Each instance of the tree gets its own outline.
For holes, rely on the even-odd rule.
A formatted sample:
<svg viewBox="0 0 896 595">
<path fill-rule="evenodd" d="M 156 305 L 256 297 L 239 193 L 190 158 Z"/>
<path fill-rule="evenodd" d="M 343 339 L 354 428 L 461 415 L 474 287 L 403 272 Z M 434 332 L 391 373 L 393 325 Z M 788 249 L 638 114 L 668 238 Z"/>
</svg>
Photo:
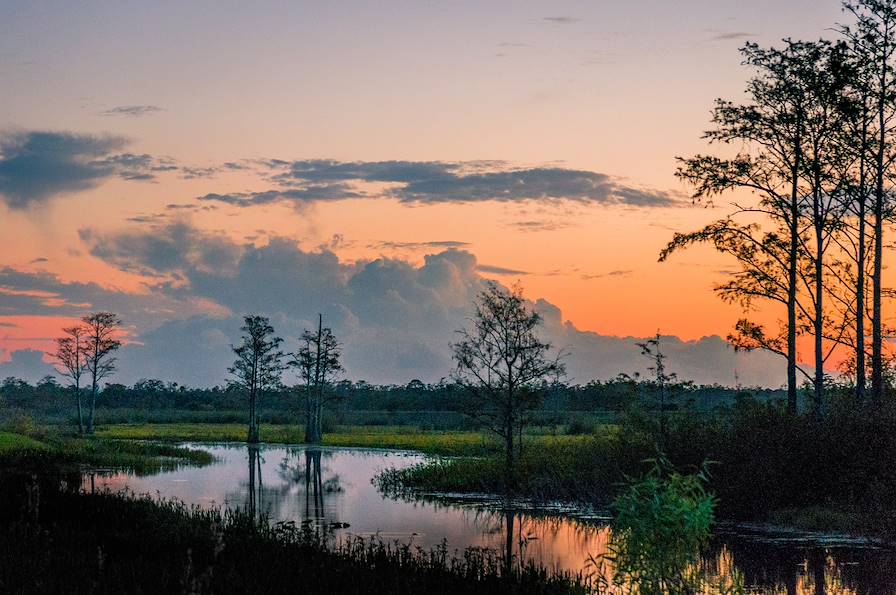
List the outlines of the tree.
<svg viewBox="0 0 896 595">
<path fill-rule="evenodd" d="M 322 327 L 322 315 L 319 314 L 319 324 L 315 333 L 306 329 L 303 333 L 299 349 L 288 363 L 298 368 L 300 377 L 304 383 L 306 421 L 305 434 L 305 443 L 318 444 L 322 439 L 322 413 L 324 404 L 337 396 L 327 389 L 337 374 L 343 370 L 340 362 L 341 346 L 329 327 Z"/>
<path fill-rule="evenodd" d="M 247 442 L 251 444 L 259 442 L 258 399 L 261 393 L 279 387 L 283 366 L 282 361 L 284 354 L 279 348 L 282 342 L 281 338 L 276 336 L 268 318 L 260 315 L 244 316 L 244 323 L 240 329 L 243 333 L 240 345 L 231 347 L 237 358 L 228 370 L 235 378 L 232 382 L 246 391 L 249 403 L 249 417 Z"/>
<path fill-rule="evenodd" d="M 883 223 L 892 217 L 892 169 L 896 153 L 892 142 L 893 122 L 896 115 L 896 77 L 894 71 L 896 52 L 896 0 L 858 0 L 858 2 L 844 1 L 844 9 L 857 18 L 854 26 L 842 26 L 841 31 L 848 40 L 856 59 L 868 75 L 866 98 L 873 107 L 872 128 L 869 135 L 875 141 L 868 144 L 874 185 L 871 200 L 871 222 L 873 241 L 872 268 L 872 310 L 871 399 L 873 404 L 880 405 L 883 396 L 884 374 L 882 296 L 883 292 L 882 279 L 884 234 Z"/>
<path fill-rule="evenodd" d="M 659 256 L 662 262 L 673 252 L 694 243 L 710 242 L 719 251 L 734 256 L 742 267 L 731 280 L 717 288 L 722 297 L 748 308 L 757 300 L 783 304 L 787 318 L 778 336 L 768 336 L 762 327 L 744 318 L 735 330 L 734 343 L 744 348 L 762 348 L 783 355 L 787 361 L 788 409 L 795 413 L 797 402 L 797 335 L 812 328 L 816 335 L 815 410 L 820 410 L 825 355 L 821 343 L 825 318 L 822 289 L 823 259 L 836 218 L 831 187 L 836 160 L 831 147 L 836 144 L 837 108 L 843 81 L 843 48 L 827 42 L 810 43 L 786 40 L 783 48 L 765 49 L 751 43 L 742 48 L 745 63 L 757 71 L 747 84 L 748 103 L 738 104 L 718 99 L 713 115 L 714 128 L 703 135 L 713 143 L 740 144 L 739 153 L 731 158 L 701 155 L 682 160 L 677 175 L 695 186 L 694 201 L 708 200 L 730 191 L 748 191 L 758 196 L 757 203 L 745 206 L 735 203 L 733 215 L 692 233 L 677 234 Z M 750 336 L 737 336 L 743 327 L 753 331 Z M 734 217 L 747 218 L 741 224 Z M 767 226 L 765 232 L 757 220 Z"/>
<path fill-rule="evenodd" d="M 541 397 L 545 382 L 558 380 L 565 372 L 561 352 L 551 357 L 552 346 L 539 338 L 536 332 L 542 317 L 527 305 L 519 285 L 509 290 L 489 281 L 477 298 L 471 328 L 459 331 L 461 340 L 452 346 L 457 366 L 453 375 L 454 382 L 464 389 L 465 401 L 462 405 L 467 413 L 485 421 L 488 428 L 503 440 L 505 453 L 505 480 L 508 491 L 513 489 L 514 480 L 515 436 L 521 436 L 527 412 L 536 407 Z"/>
<path fill-rule="evenodd" d="M 60 375 L 68 379 L 71 383 L 71 387 L 76 396 L 79 434 L 84 435 L 84 426 L 82 408 L 81 379 L 86 371 L 86 344 L 85 337 L 87 330 L 84 326 L 75 326 L 62 329 L 65 336 L 56 339 L 57 348 L 54 354 L 57 364 L 57 370 Z"/>
<path fill-rule="evenodd" d="M 99 312 L 85 316 L 82 320 L 85 330 L 85 366 L 91 381 L 91 398 L 87 426 L 87 434 L 93 434 L 95 427 L 95 405 L 100 381 L 112 375 L 116 369 L 116 359 L 113 354 L 121 347 L 121 341 L 115 338 L 122 321 L 112 312 Z"/>
<path fill-rule="evenodd" d="M 667 373 L 665 363 L 666 356 L 662 352 L 660 346 L 661 335 L 658 330 L 656 335 L 652 338 L 644 342 L 636 343 L 641 350 L 641 354 L 651 360 L 652 365 L 647 369 L 654 373 L 658 390 L 660 394 L 659 413 L 660 445 L 660 451 L 664 450 L 665 440 L 666 416 L 665 412 L 667 399 L 667 388 L 670 383 L 674 383 L 678 377 L 675 373 Z"/>
</svg>

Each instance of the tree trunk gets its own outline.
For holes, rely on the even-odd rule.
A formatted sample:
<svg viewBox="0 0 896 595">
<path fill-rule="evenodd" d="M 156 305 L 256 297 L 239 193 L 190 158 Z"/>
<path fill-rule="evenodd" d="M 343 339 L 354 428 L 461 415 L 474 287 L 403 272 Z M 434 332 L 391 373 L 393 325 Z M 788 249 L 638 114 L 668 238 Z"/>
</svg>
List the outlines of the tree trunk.
<svg viewBox="0 0 896 595">
<path fill-rule="evenodd" d="M 91 394 L 91 399 L 88 419 L 87 430 L 87 435 L 93 435 L 95 427 L 94 423 L 95 417 L 95 406 L 97 391 L 97 381 L 95 377 L 92 383 Z"/>
<path fill-rule="evenodd" d="M 508 421 L 505 428 L 505 453 L 506 457 L 505 464 L 505 490 L 508 496 L 511 495 L 514 489 L 514 465 L 515 461 L 514 454 L 514 430 L 512 421 Z"/>
<path fill-rule="evenodd" d="M 799 195 L 798 180 L 801 157 L 801 112 L 798 113 L 795 162 L 792 172 L 792 181 L 789 224 L 790 240 L 788 267 L 787 308 L 788 321 L 787 326 L 787 393 L 788 412 L 794 416 L 797 411 L 796 360 L 797 359 L 796 328 L 797 323 L 796 315 L 797 267 L 798 261 L 799 239 Z"/>
<path fill-rule="evenodd" d="M 813 407 L 813 416 L 817 419 L 821 419 L 823 412 L 824 377 L 823 326 L 824 321 L 823 312 L 823 261 L 824 245 L 823 228 L 821 218 L 823 214 L 816 208 L 816 223 L 815 227 L 816 239 L 815 276 L 815 314 L 814 327 L 815 375 Z M 816 204 L 820 198 L 816 197 Z"/>
<path fill-rule="evenodd" d="M 259 441 L 259 430 L 257 420 L 257 409 L 256 411 L 257 403 L 257 391 L 253 389 L 250 389 L 249 402 L 249 424 L 247 440 L 248 444 L 257 444 Z"/>
<path fill-rule="evenodd" d="M 876 406 L 881 405 L 883 394 L 882 317 L 882 305 L 881 301 L 882 281 L 881 275 L 882 271 L 883 228 L 884 206 L 884 161 L 886 146 L 886 124 L 887 80 L 888 72 L 886 60 L 881 64 L 880 92 L 877 109 L 879 132 L 879 144 L 877 148 L 876 163 L 877 168 L 876 175 L 874 210 L 874 222 L 873 291 L 872 351 L 872 403 Z"/>
<path fill-rule="evenodd" d="M 864 324 L 865 312 L 865 288 L 866 240 L 866 196 L 865 191 L 866 185 L 867 121 L 867 99 L 863 97 L 862 127 L 861 138 L 859 184 L 858 227 L 857 280 L 856 295 L 856 335 L 855 358 L 856 379 L 855 396 L 858 404 L 864 404 L 866 397 L 865 350 L 865 328 Z"/>
<path fill-rule="evenodd" d="M 82 397 L 80 388 L 79 383 L 76 383 L 75 388 L 76 397 L 77 403 L 78 425 L 79 436 L 84 436 L 84 428 L 82 406 Z"/>
<path fill-rule="evenodd" d="M 515 514 L 510 506 L 510 502 L 505 502 L 505 526 L 506 524 L 504 571 L 507 578 L 513 575 L 514 567 L 513 563 L 514 555 L 514 534 Z"/>
</svg>

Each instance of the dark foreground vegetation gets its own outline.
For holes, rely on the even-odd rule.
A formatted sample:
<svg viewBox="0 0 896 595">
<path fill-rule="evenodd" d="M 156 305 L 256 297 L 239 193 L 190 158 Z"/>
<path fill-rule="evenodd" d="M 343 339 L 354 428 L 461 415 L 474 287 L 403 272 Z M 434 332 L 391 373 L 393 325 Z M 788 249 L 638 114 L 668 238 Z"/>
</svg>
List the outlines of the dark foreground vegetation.
<svg viewBox="0 0 896 595">
<path fill-rule="evenodd" d="M 513 487 L 516 495 L 544 499 L 563 499 L 607 505 L 615 498 L 626 477 L 640 475 L 645 469 L 645 460 L 655 457 L 661 442 L 668 459 L 677 469 L 695 471 L 708 461 L 709 488 L 718 498 L 718 516 L 728 519 L 770 522 L 821 530 L 840 530 L 890 536 L 896 535 L 896 502 L 889 496 L 896 492 L 896 473 L 891 462 L 896 459 L 896 408 L 881 408 L 871 415 L 865 409 L 852 406 L 847 390 L 841 403 L 820 420 L 810 415 L 790 415 L 784 403 L 764 403 L 743 397 L 731 410 L 711 412 L 686 410 L 669 414 L 662 434 L 655 414 L 633 409 L 621 417 L 617 426 L 601 427 L 577 440 L 542 441 L 535 445 L 524 440 Z M 500 492 L 504 487 L 502 455 L 480 457 L 441 459 L 404 470 L 388 470 L 379 476 L 381 487 L 388 492 L 414 498 L 433 492 Z"/>
<path fill-rule="evenodd" d="M 75 459 L 55 453 L 16 450 L 0 457 L 0 559 L 0 592 L 7 593 L 319 593 L 587 593 L 581 578 L 554 574 L 534 566 L 510 563 L 492 551 L 475 549 L 455 554 L 444 548 L 424 552 L 405 545 L 355 539 L 336 546 L 330 538 L 307 527 L 284 524 L 273 525 L 240 511 L 221 512 L 188 508 L 178 503 L 100 493 L 80 493 L 81 477 Z"/>
</svg>

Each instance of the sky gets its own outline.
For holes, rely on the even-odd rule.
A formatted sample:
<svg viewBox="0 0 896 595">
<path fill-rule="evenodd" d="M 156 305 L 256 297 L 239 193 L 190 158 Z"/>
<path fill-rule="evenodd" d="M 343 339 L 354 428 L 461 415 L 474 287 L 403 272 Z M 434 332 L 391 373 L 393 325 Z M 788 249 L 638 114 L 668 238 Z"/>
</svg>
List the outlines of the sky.
<svg viewBox="0 0 896 595">
<path fill-rule="evenodd" d="M 21 2 L 6 0 L 0 4 L 0 220 L 4 246 L 0 267 L 0 376 L 38 377 L 51 371 L 47 354 L 61 328 L 91 310 L 111 309 L 123 316 L 126 342 L 116 379 L 125 383 L 148 376 L 201 385 L 222 384 L 241 314 L 267 313 L 289 345 L 321 311 L 345 343 L 346 377 L 380 382 L 435 381 L 451 372 L 449 345 L 485 279 L 520 285 L 545 318 L 545 332 L 557 347 L 567 350 L 570 379 L 579 383 L 645 368 L 634 342 L 659 331 L 668 345 L 671 369 L 700 382 L 780 385 L 781 365 L 768 354 L 734 354 L 722 341 L 742 313 L 738 306 L 722 303 L 711 290 L 734 264 L 706 248 L 695 248 L 659 264 L 656 257 L 675 231 L 690 231 L 726 214 L 727 198 L 708 208 L 690 203 L 689 189 L 675 178 L 676 157 L 708 150 L 702 138 L 715 97 L 739 99 L 747 75 L 737 50 L 747 39 L 768 45 L 785 38 L 825 37 L 843 16 L 837 0 L 506 2 Z M 772 323 L 780 313 L 765 310 L 753 315 Z"/>
</svg>

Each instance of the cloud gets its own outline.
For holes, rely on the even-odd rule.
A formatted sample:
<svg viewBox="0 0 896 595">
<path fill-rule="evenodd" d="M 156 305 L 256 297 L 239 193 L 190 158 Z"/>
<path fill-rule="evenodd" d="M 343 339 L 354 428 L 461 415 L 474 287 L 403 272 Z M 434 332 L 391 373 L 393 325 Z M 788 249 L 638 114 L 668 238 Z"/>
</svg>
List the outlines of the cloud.
<svg viewBox="0 0 896 595">
<path fill-rule="evenodd" d="M 515 276 L 528 275 L 532 273 L 525 271 L 484 264 L 479 264 L 477 267 L 477 271 L 483 273 L 506 276 Z"/>
<path fill-rule="evenodd" d="M 575 17 L 567 16 L 547 16 L 542 19 L 543 20 L 550 23 L 557 24 L 570 24 L 582 21 L 580 19 Z"/>
<path fill-rule="evenodd" d="M 211 193 L 198 197 L 199 201 L 210 201 L 221 202 L 235 206 L 242 207 L 280 203 L 284 202 L 291 203 L 297 208 L 301 208 L 310 203 L 320 201 L 342 200 L 363 197 L 364 195 L 351 189 L 346 184 L 335 183 L 333 184 L 316 184 L 301 188 L 296 188 L 258 192 L 221 194 Z"/>
<path fill-rule="evenodd" d="M 10 354 L 11 360 L 6 362 L 0 362 L 0 380 L 4 379 L 8 377 L 13 377 L 32 382 L 36 382 L 45 376 L 51 374 L 55 375 L 55 371 L 51 365 L 43 361 L 44 355 L 43 351 L 31 349 L 24 349 L 14 351 Z"/>
<path fill-rule="evenodd" d="M 284 188 L 249 193 L 207 194 L 198 200 L 222 202 L 241 207 L 289 201 L 297 206 L 306 202 L 360 198 L 393 198 L 403 203 L 421 204 L 468 203 L 487 201 L 513 202 L 534 201 L 551 202 L 568 201 L 641 207 L 664 207 L 678 205 L 682 198 L 676 193 L 637 187 L 605 174 L 590 171 L 552 167 L 515 168 L 502 161 L 436 162 L 391 161 L 369 162 L 343 162 L 331 160 L 305 160 L 297 161 L 267 160 L 266 165 L 274 171 L 271 180 L 283 184 Z M 388 184 L 387 188 L 364 192 L 357 186 L 364 183 Z"/>
<path fill-rule="evenodd" d="M 221 307 L 191 295 L 180 294 L 166 285 L 147 286 L 143 292 L 132 292 L 106 287 L 94 282 L 65 282 L 54 274 L 44 271 L 33 272 L 4 267 L 0 269 L 0 316 L 38 316 L 76 318 L 96 310 L 110 310 L 120 313 L 127 323 L 141 329 L 153 328 L 169 319 L 185 318 L 204 311 L 219 316 Z"/>
<path fill-rule="evenodd" d="M 592 274 L 584 274 L 580 277 L 585 280 L 604 278 L 613 277 L 629 277 L 634 272 L 631 270 L 612 270 L 606 273 Z"/>
<path fill-rule="evenodd" d="M 182 178 L 187 179 L 193 179 L 212 178 L 218 173 L 219 169 L 213 166 L 205 167 L 197 167 L 185 166 L 180 169 Z"/>
<path fill-rule="evenodd" d="M 711 38 L 711 40 L 716 41 L 737 40 L 750 38 L 755 36 L 755 34 L 750 32 L 736 31 L 729 32 L 712 29 L 707 29 L 706 31 L 714 34 Z"/>
<path fill-rule="evenodd" d="M 193 385 L 223 384 L 243 313 L 261 313 L 268 316 L 290 350 L 304 328 L 312 326 L 319 311 L 343 343 L 347 377 L 381 383 L 405 382 L 413 378 L 436 382 L 452 369 L 450 345 L 457 330 L 467 324 L 472 301 L 483 285 L 482 269 L 495 268 L 479 264 L 473 254 L 461 249 L 445 249 L 426 255 L 420 265 L 391 257 L 362 262 L 345 262 L 327 248 L 305 251 L 289 238 L 273 237 L 264 245 L 241 244 L 181 223 L 110 234 L 85 234 L 90 253 L 123 270 L 176 274 L 180 282 L 147 284 L 147 295 L 120 296 L 98 287 L 61 283 L 53 276 L 19 273 L 14 284 L 0 275 L 0 287 L 9 286 L 21 292 L 51 293 L 63 301 L 90 300 L 119 312 L 135 326 L 134 340 L 122 350 L 118 381 L 131 382 L 141 377 L 155 376 Z M 559 308 L 541 299 L 535 303 L 545 320 L 544 333 L 557 347 L 569 348 L 569 375 L 578 382 L 610 378 L 621 372 L 647 372 L 634 338 L 609 337 L 583 331 L 564 321 Z M 735 354 L 719 337 L 708 337 L 692 343 L 668 338 L 669 367 L 686 378 L 701 382 L 732 383 L 735 367 L 744 383 L 775 384 L 783 380 L 769 373 L 778 361 L 763 354 Z M 34 308 L 44 296 L 22 297 L 18 310 Z M 11 298 L 0 293 L 0 313 Z"/>
<path fill-rule="evenodd" d="M 113 234 L 102 234 L 89 229 L 79 230 L 79 236 L 90 248 L 91 254 L 125 271 L 151 275 L 184 274 L 188 271 L 204 272 L 210 270 L 226 272 L 235 267 L 241 248 L 223 236 L 199 231 L 185 223 L 156 224 L 158 220 L 148 219 L 153 225 L 148 232 L 144 229 Z"/>
<path fill-rule="evenodd" d="M 509 223 L 508 227 L 514 228 L 519 231 L 528 232 L 555 231 L 567 228 L 572 226 L 572 222 L 561 220 L 526 220 Z"/>
<path fill-rule="evenodd" d="M 441 248 L 462 248 L 470 245 L 469 242 L 450 240 L 439 240 L 435 241 L 407 242 L 387 241 L 383 241 L 367 246 L 371 248 L 384 249 L 407 249 L 411 250 Z"/>
<path fill-rule="evenodd" d="M 117 106 L 100 112 L 100 115 L 105 116 L 116 116 L 139 117 L 150 115 L 164 111 L 164 109 L 153 105 L 127 105 L 125 106 Z"/>
<path fill-rule="evenodd" d="M 112 176 L 132 180 L 145 180 L 154 178 L 154 172 L 165 171 L 177 167 L 167 160 L 157 160 L 150 156 L 118 152 L 128 144 L 126 139 L 116 136 L 99 136 L 62 132 L 30 131 L 0 136 L 0 199 L 12 209 L 25 209 L 44 202 L 57 195 L 89 190 Z"/>
</svg>

